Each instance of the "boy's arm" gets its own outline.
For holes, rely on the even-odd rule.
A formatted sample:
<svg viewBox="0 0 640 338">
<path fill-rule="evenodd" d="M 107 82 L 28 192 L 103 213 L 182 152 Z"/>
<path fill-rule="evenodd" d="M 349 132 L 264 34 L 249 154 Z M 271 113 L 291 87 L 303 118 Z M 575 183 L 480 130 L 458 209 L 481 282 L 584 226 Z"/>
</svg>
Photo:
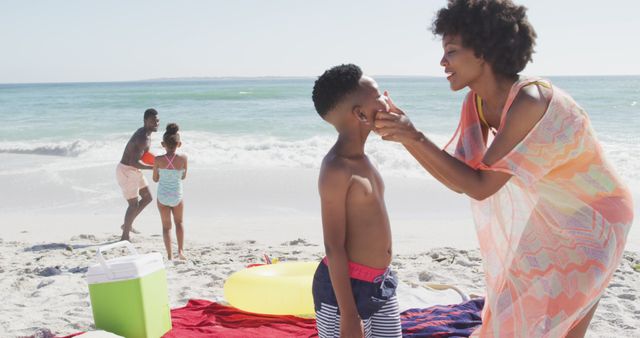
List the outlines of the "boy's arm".
<svg viewBox="0 0 640 338">
<path fill-rule="evenodd" d="M 321 200 L 323 231 L 325 249 L 328 260 L 329 273 L 340 311 L 341 315 L 341 329 L 354 330 L 361 325 L 351 286 L 348 263 L 348 255 L 345 247 L 346 241 L 346 197 L 350 182 L 350 172 L 347 168 L 334 164 L 323 165 L 318 183 Z"/>
<path fill-rule="evenodd" d="M 159 180 L 158 162 L 158 158 L 156 156 L 156 160 L 155 158 L 153 166 L 153 171 L 152 178 L 154 182 L 158 182 Z"/>
</svg>

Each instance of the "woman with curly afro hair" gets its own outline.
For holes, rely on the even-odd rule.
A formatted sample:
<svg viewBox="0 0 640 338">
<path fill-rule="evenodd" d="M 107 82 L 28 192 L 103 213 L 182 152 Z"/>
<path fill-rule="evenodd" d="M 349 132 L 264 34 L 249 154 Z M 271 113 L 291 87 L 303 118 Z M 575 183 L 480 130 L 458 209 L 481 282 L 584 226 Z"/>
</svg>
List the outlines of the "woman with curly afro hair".
<svg viewBox="0 0 640 338">
<path fill-rule="evenodd" d="M 432 27 L 434 33 L 441 36 L 444 53 L 441 63 L 452 91 L 470 88 L 462 106 L 460 122 L 453 138 L 442 151 L 426 135 L 415 128 L 406 114 L 393 103 L 385 92 L 391 109 L 376 116 L 376 131 L 386 140 L 400 142 L 427 171 L 450 189 L 471 196 L 473 214 L 484 263 L 486 295 L 482 326 L 473 333 L 477 337 L 583 337 L 600 299 L 620 261 L 633 216 L 631 196 L 605 158 L 586 113 L 570 96 L 544 79 L 523 77 L 518 75 L 531 60 L 536 34 L 526 17 L 526 8 L 505 0 L 451 0 L 437 14 Z"/>
</svg>

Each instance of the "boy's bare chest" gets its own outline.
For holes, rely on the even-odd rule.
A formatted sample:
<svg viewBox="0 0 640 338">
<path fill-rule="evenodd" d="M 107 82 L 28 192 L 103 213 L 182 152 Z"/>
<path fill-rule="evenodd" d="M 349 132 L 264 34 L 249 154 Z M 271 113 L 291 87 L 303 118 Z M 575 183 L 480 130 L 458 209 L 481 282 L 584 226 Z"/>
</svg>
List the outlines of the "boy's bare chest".
<svg viewBox="0 0 640 338">
<path fill-rule="evenodd" d="M 384 188 L 383 182 L 378 172 L 375 169 L 371 168 L 370 169 L 366 169 L 354 171 L 351 178 L 351 182 L 348 195 L 350 200 L 353 200 L 362 202 L 379 200 L 383 198 Z"/>
</svg>

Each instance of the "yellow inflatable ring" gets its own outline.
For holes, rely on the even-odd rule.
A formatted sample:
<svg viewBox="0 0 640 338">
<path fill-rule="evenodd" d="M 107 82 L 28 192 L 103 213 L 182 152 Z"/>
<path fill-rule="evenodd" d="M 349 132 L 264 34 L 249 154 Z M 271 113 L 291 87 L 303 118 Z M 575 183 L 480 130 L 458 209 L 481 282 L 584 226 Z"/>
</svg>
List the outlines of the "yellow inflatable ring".
<svg viewBox="0 0 640 338">
<path fill-rule="evenodd" d="M 313 276 L 319 262 L 284 262 L 280 263 L 264 265 L 244 269 L 234 273 L 224 282 L 224 296 L 229 304 L 239 309 L 249 312 L 265 314 L 284 315 L 314 316 L 314 307 L 312 293 Z"/>
</svg>

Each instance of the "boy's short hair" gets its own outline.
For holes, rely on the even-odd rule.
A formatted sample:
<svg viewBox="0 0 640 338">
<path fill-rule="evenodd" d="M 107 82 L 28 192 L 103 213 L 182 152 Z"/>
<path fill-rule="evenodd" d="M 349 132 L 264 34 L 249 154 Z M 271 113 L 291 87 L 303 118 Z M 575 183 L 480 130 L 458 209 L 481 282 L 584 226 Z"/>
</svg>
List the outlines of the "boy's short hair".
<svg viewBox="0 0 640 338">
<path fill-rule="evenodd" d="M 345 96 L 358 88 L 359 82 L 363 74 L 361 69 L 357 65 L 351 64 L 342 64 L 325 71 L 315 82 L 312 95 L 315 108 L 319 115 L 324 118 L 324 116 L 342 100 Z"/>
<path fill-rule="evenodd" d="M 145 120 L 150 117 L 153 116 L 155 116 L 154 117 L 158 115 L 158 113 L 155 109 L 151 108 L 149 108 L 144 112 L 144 116 L 143 119 Z"/>
</svg>

